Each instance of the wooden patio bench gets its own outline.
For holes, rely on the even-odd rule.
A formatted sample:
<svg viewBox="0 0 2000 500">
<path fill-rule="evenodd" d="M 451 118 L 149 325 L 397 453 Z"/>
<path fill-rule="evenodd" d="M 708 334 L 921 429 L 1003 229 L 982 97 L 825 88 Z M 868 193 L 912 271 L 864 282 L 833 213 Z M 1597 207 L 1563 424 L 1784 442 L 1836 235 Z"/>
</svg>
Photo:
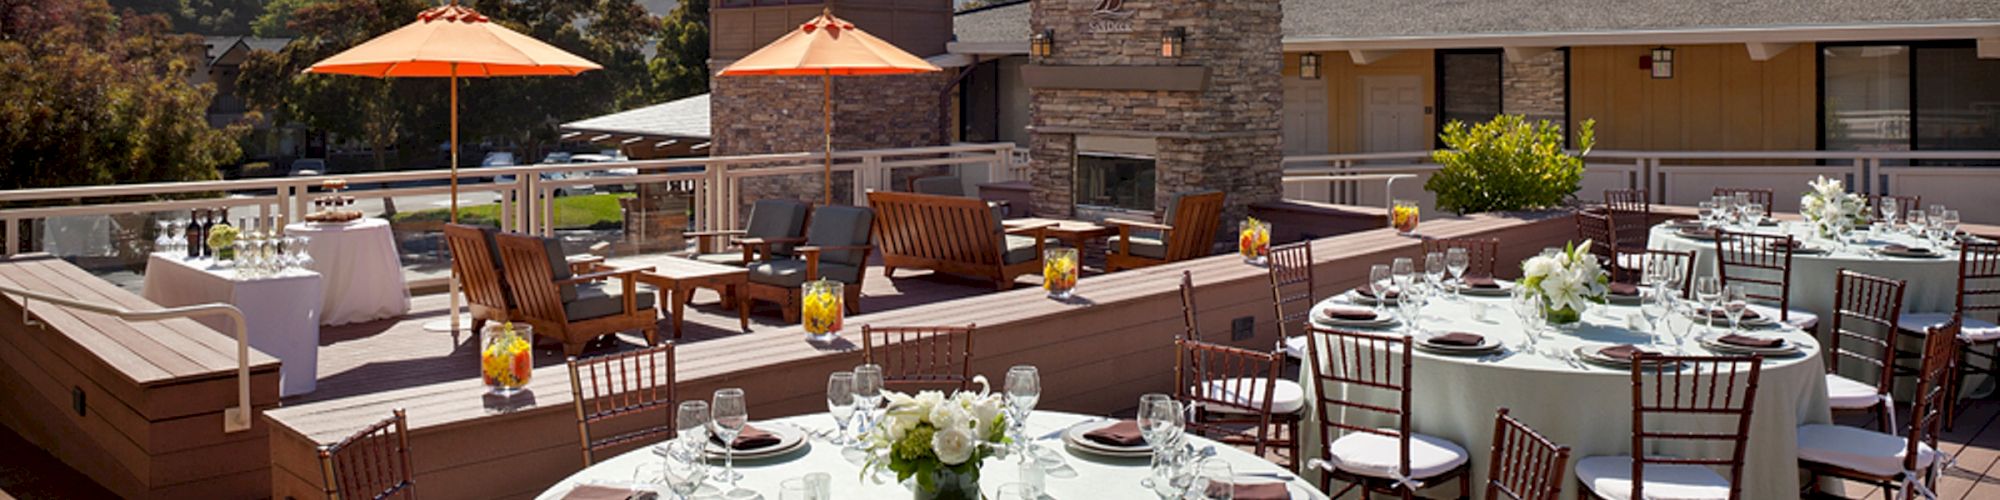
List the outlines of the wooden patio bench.
<svg viewBox="0 0 2000 500">
<path fill-rule="evenodd" d="M 885 277 L 892 277 L 897 268 L 917 268 L 990 279 L 999 290 L 1011 289 L 1019 275 L 1041 273 L 1045 243 L 1044 224 L 1004 228 L 997 208 L 975 198 L 887 192 L 869 192 L 867 196 L 879 219 L 876 238 L 882 255 Z"/>
</svg>

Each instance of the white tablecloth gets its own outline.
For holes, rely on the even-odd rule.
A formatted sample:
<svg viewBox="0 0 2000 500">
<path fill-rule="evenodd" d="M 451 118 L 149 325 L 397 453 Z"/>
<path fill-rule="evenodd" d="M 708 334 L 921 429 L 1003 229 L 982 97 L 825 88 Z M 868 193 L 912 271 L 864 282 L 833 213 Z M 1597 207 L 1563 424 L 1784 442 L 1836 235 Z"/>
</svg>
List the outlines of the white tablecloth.
<svg viewBox="0 0 2000 500">
<path fill-rule="evenodd" d="M 1539 354 L 1522 350 L 1527 335 L 1505 298 L 1467 298 L 1467 302 L 1435 301 L 1422 311 L 1422 327 L 1429 332 L 1465 331 L 1499 339 L 1509 352 L 1492 358 L 1443 356 L 1416 349 L 1413 371 L 1412 431 L 1451 440 L 1469 451 L 1475 492 L 1486 478 L 1496 408 L 1503 407 L 1554 442 L 1572 447 L 1571 469 L 1564 481 L 1563 498 L 1576 498 L 1575 461 L 1588 456 L 1630 454 L 1631 381 L 1628 369 L 1571 366 L 1548 353 L 1555 350 L 1566 352 L 1578 346 L 1606 346 L 1624 343 L 1645 344 L 1650 337 L 1624 327 L 1637 307 L 1599 306 L 1590 311 L 1574 334 L 1544 332 Z M 1793 330 L 1781 334 L 1805 347 L 1803 354 L 1765 359 L 1753 415 L 1746 457 L 1744 498 L 1795 498 L 1800 484 L 1797 468 L 1795 427 L 1807 423 L 1830 423 L 1819 345 L 1809 335 Z M 1315 404 L 1308 402 L 1302 456 L 1320 457 L 1321 449 Z M 1385 391 L 1356 390 L 1354 399 L 1393 406 Z M 1697 344 L 1704 327 L 1696 326 L 1685 347 L 1690 354 L 1711 354 Z M 1362 425 L 1393 425 L 1392 421 L 1354 413 Z M 1300 373 L 1308 394 L 1315 394 L 1309 364 Z M 1727 432 L 1734 427 L 1717 427 L 1712 419 L 1697 423 L 1704 431 Z M 1455 491 L 1456 483 L 1444 482 L 1429 491 L 1435 496 Z M 1703 457 L 1717 457 L 1723 446 L 1699 451 Z M 1476 317 L 1473 304 L 1487 304 L 1484 319 Z M 1338 296 L 1318 306 L 1347 300 Z M 1673 352 L 1670 345 L 1655 350 Z"/>
<path fill-rule="evenodd" d="M 1783 222 L 1779 226 L 1758 228 L 1759 233 L 1791 234 L 1805 244 L 1831 250 L 1823 254 L 1794 253 L 1791 277 L 1791 306 L 1818 314 L 1823 323 L 1829 323 L 1834 306 L 1838 271 L 1843 268 L 1853 271 L 1907 282 L 1904 298 L 1904 312 L 1950 312 L 1954 307 L 1958 266 L 1958 252 L 1946 250 L 1940 258 L 1901 258 L 1876 255 L 1873 249 L 1890 243 L 1916 245 L 1915 240 L 1902 235 L 1886 235 L 1863 244 L 1842 248 L 1832 241 L 1818 241 L 1808 237 L 1809 229 L 1797 222 Z M 1715 242 L 1681 237 L 1661 224 L 1651 229 L 1648 241 L 1649 248 L 1696 253 L 1696 276 L 1711 276 L 1716 274 Z"/>
<path fill-rule="evenodd" d="M 297 223 L 286 226 L 287 234 L 311 238 L 307 248 L 314 261 L 311 268 L 325 276 L 321 320 L 324 325 L 333 326 L 402 316 L 409 311 L 409 294 L 389 223 L 380 218 L 365 218 L 344 224 Z"/>
<path fill-rule="evenodd" d="M 1073 453 L 1052 433 L 1092 419 L 1087 416 L 1057 412 L 1037 411 L 1029 418 L 1026 433 L 1040 447 L 1056 451 L 1066 465 L 1047 470 L 1045 480 L 1045 498 L 1102 500 L 1117 499 L 1157 500 L 1157 496 L 1139 485 L 1148 472 L 1148 459 L 1110 459 Z M 842 456 L 841 448 L 815 438 L 808 451 L 760 461 L 737 460 L 736 469 L 745 476 L 737 484 L 770 500 L 777 500 L 780 481 L 815 472 L 829 472 L 832 479 L 832 499 L 884 499 L 911 498 L 910 490 L 890 480 L 880 485 L 862 480 L 857 466 Z M 563 480 L 537 497 L 546 500 L 558 499 L 576 484 L 603 484 L 629 486 L 641 464 L 656 464 L 663 459 L 646 446 L 600 462 Z M 1214 445 L 1218 457 L 1231 462 L 1234 474 L 1282 473 L 1282 467 L 1239 450 L 1198 437 L 1189 436 L 1197 448 Z M 980 486 L 986 496 L 996 495 L 999 486 L 1019 480 L 1016 458 L 991 458 L 982 466 Z M 810 429 L 831 430 L 835 421 L 823 413 L 781 418 L 776 421 Z M 1327 498 L 1306 481 L 1294 477 L 1291 482 L 1294 498 L 1303 500 Z M 719 498 L 728 485 L 709 480 L 697 498 Z M 1244 481 L 1275 481 L 1260 477 L 1245 477 Z M 722 468 L 720 460 L 711 462 L 712 469 Z"/>
<path fill-rule="evenodd" d="M 274 276 L 240 280 L 233 269 L 211 269 L 213 262 L 208 259 L 186 260 L 179 256 L 155 253 L 149 258 L 143 283 L 143 297 L 163 307 L 177 307 L 208 303 L 229 303 L 240 309 L 244 316 L 249 343 L 254 348 L 281 360 L 281 395 L 288 396 L 314 391 L 316 383 L 321 274 L 307 270 L 289 270 Z M 233 324 L 225 317 L 212 315 L 195 318 L 225 335 L 234 336 Z"/>
</svg>

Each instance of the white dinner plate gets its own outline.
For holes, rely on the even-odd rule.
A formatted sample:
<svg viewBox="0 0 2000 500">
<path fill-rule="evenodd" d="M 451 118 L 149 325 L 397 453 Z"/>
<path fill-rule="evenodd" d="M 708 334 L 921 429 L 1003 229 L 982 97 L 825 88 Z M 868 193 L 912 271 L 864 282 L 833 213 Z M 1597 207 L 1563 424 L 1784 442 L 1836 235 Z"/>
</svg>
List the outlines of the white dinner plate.
<svg viewBox="0 0 2000 500">
<path fill-rule="evenodd" d="M 1102 420 L 1080 423 L 1072 426 L 1064 431 L 1063 438 L 1066 444 L 1076 451 L 1088 454 L 1119 458 L 1146 458 L 1151 456 L 1152 448 L 1150 444 L 1145 444 L 1127 447 L 1104 444 L 1086 438 L 1084 434 L 1116 424 L 1120 420 Z"/>
<path fill-rule="evenodd" d="M 1760 313 L 1760 316 L 1754 319 L 1746 317 L 1741 319 L 1740 324 L 1745 327 L 1752 327 L 1752 328 L 1776 325 L 1778 321 L 1770 316 Z M 1701 311 L 1693 311 L 1684 313 L 1684 316 L 1706 325 L 1708 316 Z M 1714 324 L 1720 327 L 1730 324 L 1728 317 L 1717 317 Z"/>
<path fill-rule="evenodd" d="M 1698 339 L 1702 346 L 1712 351 L 1749 354 L 1774 355 L 1780 356 L 1800 353 L 1799 345 L 1783 337 L 1777 337 L 1783 342 L 1779 347 L 1769 348 L 1763 348 L 1737 345 L 1721 342 L 1720 338 L 1728 333 L 1706 335 Z"/>
<path fill-rule="evenodd" d="M 1582 345 L 1574 348 L 1573 353 L 1581 359 L 1592 364 L 1619 369 L 1629 369 L 1632 365 L 1631 361 L 1621 360 L 1601 354 L 1599 350 L 1612 346 L 1606 345 Z M 1680 365 L 1676 365 L 1667 369 L 1678 369 Z M 1653 349 L 1657 353 L 1657 348 Z"/>
<path fill-rule="evenodd" d="M 1502 347 L 1500 342 L 1490 336 L 1482 335 L 1482 340 L 1480 344 L 1475 346 L 1464 346 L 1436 344 L 1431 342 L 1431 338 L 1444 334 L 1442 333 L 1431 333 L 1416 339 L 1414 346 L 1419 349 L 1447 355 L 1478 355 L 1492 352 Z"/>
<path fill-rule="evenodd" d="M 1346 295 L 1349 302 L 1360 305 L 1372 306 L 1377 304 L 1386 305 L 1394 305 L 1393 299 L 1383 300 L 1374 298 L 1361 293 L 1357 290 L 1350 290 Z"/>
<path fill-rule="evenodd" d="M 1399 322 L 1393 316 L 1385 311 L 1377 313 L 1376 318 L 1371 320 L 1352 320 L 1336 318 L 1325 315 L 1325 307 L 1314 308 L 1311 316 L 1313 321 L 1321 325 L 1342 327 L 1361 328 L 1387 328 L 1395 325 Z M 1353 303 L 1352 307 L 1367 307 Z"/>
<path fill-rule="evenodd" d="M 759 429 L 775 434 L 780 439 L 778 444 L 760 448 L 735 450 L 734 459 L 741 460 L 766 458 L 786 454 L 806 446 L 808 441 L 806 432 L 792 425 L 775 422 L 761 422 L 750 424 Z M 704 454 L 711 458 L 718 459 L 725 457 L 727 451 L 711 438 L 704 450 Z"/>
<path fill-rule="evenodd" d="M 1512 281 L 1495 279 L 1495 283 L 1500 286 L 1497 288 L 1480 288 L 1464 286 L 1458 286 L 1459 292 L 1465 295 L 1492 297 L 1505 297 L 1510 295 L 1515 285 Z"/>
</svg>

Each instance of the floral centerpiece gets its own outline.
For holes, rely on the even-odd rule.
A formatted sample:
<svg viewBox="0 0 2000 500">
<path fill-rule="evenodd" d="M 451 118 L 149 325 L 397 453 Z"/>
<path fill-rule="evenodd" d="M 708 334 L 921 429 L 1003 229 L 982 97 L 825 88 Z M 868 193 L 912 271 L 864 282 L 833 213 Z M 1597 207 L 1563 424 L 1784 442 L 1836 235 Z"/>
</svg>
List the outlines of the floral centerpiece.
<svg viewBox="0 0 2000 500">
<path fill-rule="evenodd" d="M 516 325 L 510 321 L 486 325 L 481 332 L 480 352 L 481 378 L 491 394 L 504 396 L 511 395 L 526 387 L 532 377 L 533 362 L 530 327 L 526 325 Z"/>
<path fill-rule="evenodd" d="M 1271 227 L 1269 223 L 1253 218 L 1247 218 L 1240 224 L 1238 253 L 1248 262 L 1255 265 L 1262 265 L 1266 262 L 1270 251 Z"/>
<path fill-rule="evenodd" d="M 1048 292 L 1048 296 L 1060 300 L 1067 300 L 1073 295 L 1079 273 L 1079 258 L 1077 248 L 1051 248 L 1044 251 L 1043 288 Z"/>
<path fill-rule="evenodd" d="M 977 393 L 961 391 L 948 395 L 938 391 L 922 391 L 914 395 L 885 391 L 887 409 L 882 419 L 863 439 L 869 457 L 863 472 L 864 476 L 883 469 L 895 472 L 898 481 L 914 481 L 913 493 L 916 499 L 980 499 L 979 474 L 983 460 L 1009 441 L 1004 432 L 1008 426 L 1003 398 L 990 392 L 990 387 L 982 375 L 973 379 L 981 388 Z"/>
<path fill-rule="evenodd" d="M 1864 219 L 1867 214 L 1866 202 L 1860 195 L 1847 192 L 1842 181 L 1821 176 L 1809 184 L 1810 190 L 1801 196 L 1801 214 L 1809 223 L 1817 235 L 1824 237 L 1837 237 L 1852 228 L 1858 219 Z"/>
<path fill-rule="evenodd" d="M 1391 226 L 1401 234 L 1406 236 L 1414 233 L 1420 221 L 1420 209 L 1416 202 L 1407 200 L 1396 200 L 1392 203 L 1391 216 Z"/>
<path fill-rule="evenodd" d="M 212 227 L 207 233 L 206 242 L 209 247 L 213 249 L 218 260 L 233 260 L 236 252 L 234 244 L 239 236 L 239 232 L 235 227 L 230 225 L 219 224 Z"/>
<path fill-rule="evenodd" d="M 810 341 L 830 341 L 843 328 L 844 318 L 844 285 L 836 281 L 822 279 L 803 283 L 801 292 L 802 310 L 802 323 Z"/>
<path fill-rule="evenodd" d="M 1580 244 L 1569 244 L 1562 253 L 1534 257 L 1522 262 L 1523 278 L 1519 284 L 1529 294 L 1540 302 L 1547 321 L 1553 325 L 1569 325 L 1579 322 L 1591 303 L 1606 303 L 1608 277 L 1595 256 L 1588 251 L 1593 242 L 1587 240 Z"/>
</svg>

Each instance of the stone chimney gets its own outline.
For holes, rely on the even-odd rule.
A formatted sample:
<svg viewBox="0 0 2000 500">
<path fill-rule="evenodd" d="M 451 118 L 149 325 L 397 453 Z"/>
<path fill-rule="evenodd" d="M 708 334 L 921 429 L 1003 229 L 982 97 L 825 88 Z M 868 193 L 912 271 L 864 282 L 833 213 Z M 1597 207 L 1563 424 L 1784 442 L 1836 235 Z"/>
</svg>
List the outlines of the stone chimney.
<svg viewBox="0 0 2000 500">
<path fill-rule="evenodd" d="M 1050 55 L 1038 56 L 1022 72 L 1032 90 L 1032 163 L 1036 212 L 1090 218 L 1163 210 L 1174 193 L 1210 189 L 1227 192 L 1223 232 L 1228 234 L 1252 204 L 1281 198 L 1282 1 L 1156 0 L 1036 0 L 1032 12 L 1033 33 L 1051 34 Z M 1178 33 L 1182 41 L 1178 58 L 1165 54 L 1166 39 Z"/>
</svg>

